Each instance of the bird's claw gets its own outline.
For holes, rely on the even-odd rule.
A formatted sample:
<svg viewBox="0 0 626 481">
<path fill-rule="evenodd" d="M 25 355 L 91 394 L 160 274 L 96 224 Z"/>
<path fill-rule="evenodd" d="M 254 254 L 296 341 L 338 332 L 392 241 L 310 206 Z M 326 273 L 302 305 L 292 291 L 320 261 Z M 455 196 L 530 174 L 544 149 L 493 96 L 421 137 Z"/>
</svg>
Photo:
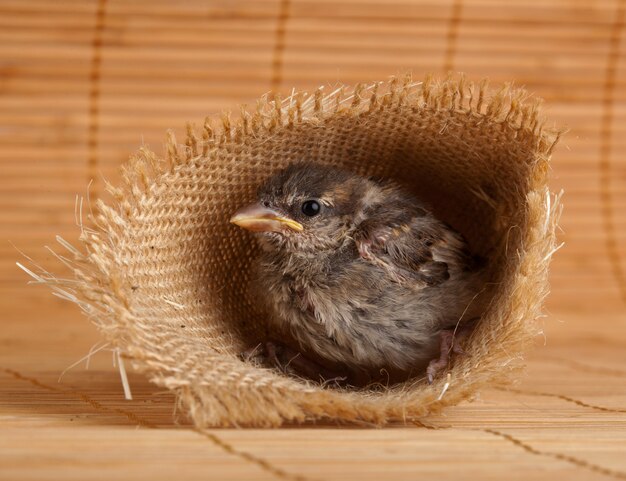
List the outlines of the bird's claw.
<svg viewBox="0 0 626 481">
<path fill-rule="evenodd" d="M 238 355 L 240 359 L 245 362 L 250 362 L 251 360 L 264 355 L 264 348 L 262 344 L 258 344 L 255 346 L 250 348 L 243 351 Z"/>
<path fill-rule="evenodd" d="M 239 354 L 240 359 L 245 362 L 249 362 L 253 359 L 260 358 L 262 363 L 268 363 L 278 367 L 282 367 L 278 357 L 278 354 L 281 350 L 279 345 L 271 341 L 266 341 L 244 351 Z"/>
<path fill-rule="evenodd" d="M 451 352 L 458 355 L 467 356 L 471 356 L 460 345 L 457 338 L 455 340 L 455 330 L 451 329 L 452 330 L 445 330 L 440 332 L 440 354 L 439 358 L 431 360 L 426 371 L 428 383 L 432 384 L 435 378 L 441 371 L 447 367 L 450 357 Z"/>
</svg>

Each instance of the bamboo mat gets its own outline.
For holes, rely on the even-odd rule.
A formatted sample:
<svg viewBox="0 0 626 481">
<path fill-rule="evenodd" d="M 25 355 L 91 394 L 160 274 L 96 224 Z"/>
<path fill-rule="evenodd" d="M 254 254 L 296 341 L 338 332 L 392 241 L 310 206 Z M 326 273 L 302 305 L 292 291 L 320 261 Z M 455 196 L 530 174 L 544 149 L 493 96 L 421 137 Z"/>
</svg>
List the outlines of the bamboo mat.
<svg viewBox="0 0 626 481">
<path fill-rule="evenodd" d="M 93 0 L 0 0 L 0 307 L 0 479 L 115 478 L 256 479 L 413 479 L 422 474 L 437 479 L 553 479 L 626 479 L 626 157 L 626 69 L 625 0 L 338 0 L 188 0 L 184 2 Z M 268 431 L 248 430 L 196 432 L 175 414 L 173 399 L 136 375 L 130 377 L 135 400 L 126 403 L 108 352 L 95 355 L 89 372 L 79 365 L 57 383 L 60 372 L 86 354 L 99 336 L 73 307 L 26 283 L 26 276 L 15 267 L 19 249 L 47 267 L 59 268 L 43 248 L 59 234 L 71 241 L 77 237 L 74 213 L 76 195 L 102 196 L 104 178 L 116 182 L 119 166 L 142 142 L 160 152 L 168 127 L 181 139 L 187 120 L 200 125 L 205 116 L 252 102 L 264 92 L 297 89 L 379 80 L 411 70 L 417 78 L 427 72 L 444 75 L 451 70 L 524 86 L 546 100 L 545 110 L 551 120 L 570 129 L 553 156 L 553 188 L 565 190 L 561 240 L 567 244 L 555 257 L 545 345 L 540 339 L 519 392 L 488 391 L 476 402 L 459 406 L 421 426 L 373 430 L 328 426 Z"/>
</svg>

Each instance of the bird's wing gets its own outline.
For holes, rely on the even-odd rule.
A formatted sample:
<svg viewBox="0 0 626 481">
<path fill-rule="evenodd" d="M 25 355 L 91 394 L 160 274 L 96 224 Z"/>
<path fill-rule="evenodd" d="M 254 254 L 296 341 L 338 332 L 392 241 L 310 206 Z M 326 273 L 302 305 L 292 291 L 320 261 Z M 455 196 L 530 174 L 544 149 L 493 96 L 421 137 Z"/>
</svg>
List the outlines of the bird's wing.
<svg viewBox="0 0 626 481">
<path fill-rule="evenodd" d="M 447 260 L 457 259 L 462 262 L 458 255 L 464 246 L 462 238 L 422 208 L 411 208 L 384 215 L 372 215 L 359 225 L 354 237 L 359 253 L 361 257 L 384 268 L 399 282 L 412 281 L 428 286 L 436 286 L 446 281 L 450 276 Z"/>
</svg>

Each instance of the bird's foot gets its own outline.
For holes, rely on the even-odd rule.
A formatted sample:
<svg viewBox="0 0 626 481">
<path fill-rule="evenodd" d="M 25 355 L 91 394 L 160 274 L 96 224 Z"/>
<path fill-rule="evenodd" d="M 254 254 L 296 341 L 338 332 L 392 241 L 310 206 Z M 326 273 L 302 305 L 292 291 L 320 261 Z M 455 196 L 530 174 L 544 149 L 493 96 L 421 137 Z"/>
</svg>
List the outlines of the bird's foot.
<svg viewBox="0 0 626 481">
<path fill-rule="evenodd" d="M 258 345 L 255 348 L 244 351 L 240 356 L 244 361 L 248 361 L 253 358 L 261 358 L 264 363 L 275 367 L 285 374 L 293 374 L 307 377 L 314 380 L 319 380 L 323 386 L 339 383 L 344 381 L 348 378 L 346 374 L 326 367 L 309 358 L 299 351 L 292 348 L 282 343 L 274 341 L 268 341 Z"/>
<path fill-rule="evenodd" d="M 247 349 L 239 353 L 239 357 L 242 361 L 247 362 L 251 362 L 252 360 L 264 357 L 266 352 L 264 344 L 260 343 L 253 347 Z"/>
<path fill-rule="evenodd" d="M 426 371 L 427 375 L 428 383 L 432 384 L 437 375 L 448 366 L 451 352 L 460 355 L 468 355 L 459 344 L 460 338 L 466 336 L 465 330 L 459 330 L 451 329 L 449 330 L 444 330 L 440 332 L 440 357 L 430 361 Z"/>
<path fill-rule="evenodd" d="M 270 364 L 274 366 L 282 368 L 282 365 L 279 359 L 279 354 L 283 354 L 283 348 L 287 346 L 271 341 L 266 341 L 244 351 L 239 354 L 240 358 L 247 363 L 253 359 L 257 359 L 266 364 Z"/>
</svg>

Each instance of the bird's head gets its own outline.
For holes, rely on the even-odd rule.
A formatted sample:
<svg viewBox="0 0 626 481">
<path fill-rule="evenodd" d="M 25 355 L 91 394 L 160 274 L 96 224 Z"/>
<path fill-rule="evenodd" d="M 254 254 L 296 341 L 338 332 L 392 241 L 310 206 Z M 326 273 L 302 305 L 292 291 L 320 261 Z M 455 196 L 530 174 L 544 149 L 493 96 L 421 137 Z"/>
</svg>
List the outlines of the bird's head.
<svg viewBox="0 0 626 481">
<path fill-rule="evenodd" d="M 345 244 L 350 235 L 363 197 L 370 183 L 365 179 L 340 169 L 306 163 L 293 164 L 276 174 L 260 187 L 257 194 L 257 201 L 240 209 L 231 217 L 230 222 L 248 230 L 260 233 L 263 247 L 271 249 L 285 249 L 294 253 L 312 254 L 335 249 Z"/>
</svg>

